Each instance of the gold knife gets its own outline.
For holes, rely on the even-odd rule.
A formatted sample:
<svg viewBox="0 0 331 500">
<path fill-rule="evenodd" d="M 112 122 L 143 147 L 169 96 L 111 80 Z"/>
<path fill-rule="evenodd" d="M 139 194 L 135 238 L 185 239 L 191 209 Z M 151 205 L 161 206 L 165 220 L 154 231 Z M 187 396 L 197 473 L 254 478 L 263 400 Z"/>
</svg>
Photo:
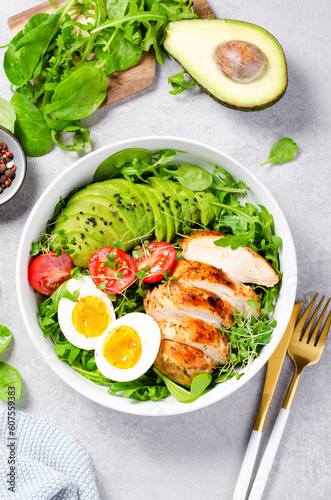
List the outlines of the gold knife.
<svg viewBox="0 0 331 500">
<path fill-rule="evenodd" d="M 260 443 L 267 414 L 277 383 L 287 350 L 289 342 L 303 302 L 301 302 L 294 305 L 291 317 L 287 327 L 281 340 L 268 362 L 266 375 L 263 392 L 260 405 L 242 465 L 236 485 L 235 491 L 232 500 L 245 500 L 246 494 L 250 480 Z"/>
</svg>

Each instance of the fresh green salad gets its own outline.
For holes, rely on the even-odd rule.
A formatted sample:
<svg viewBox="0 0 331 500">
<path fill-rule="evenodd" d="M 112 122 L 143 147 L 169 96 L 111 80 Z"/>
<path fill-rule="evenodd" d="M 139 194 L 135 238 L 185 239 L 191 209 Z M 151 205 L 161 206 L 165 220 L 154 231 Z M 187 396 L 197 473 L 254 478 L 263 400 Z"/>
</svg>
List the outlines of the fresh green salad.
<svg viewBox="0 0 331 500">
<path fill-rule="evenodd" d="M 50 13 L 38 13 L 31 17 L 22 30 L 16 34 L 5 48 L 3 67 L 8 80 L 16 88 L 10 104 L 6 103 L 6 113 L 4 117 L 0 115 L 0 123 L 10 128 L 21 142 L 28 157 L 40 156 L 48 152 L 52 142 L 66 150 L 73 151 L 81 151 L 91 147 L 90 132 L 83 124 L 81 120 L 93 113 L 102 103 L 106 97 L 108 84 L 107 77 L 115 72 L 126 70 L 136 65 L 143 54 L 153 48 L 158 62 L 164 64 L 162 45 L 168 21 L 197 18 L 191 7 L 193 0 L 107 0 L 68 0 L 58 6 L 49 0 L 55 9 Z"/>
<path fill-rule="evenodd" d="M 155 153 L 142 149 L 125 149 L 107 158 L 96 170 L 93 183 L 83 188 L 78 188 L 65 199 L 61 198 L 39 241 L 32 244 L 31 254 L 34 258 L 30 267 L 30 282 L 42 296 L 38 315 L 41 329 L 45 337 L 51 337 L 58 358 L 96 384 L 108 386 L 108 393 L 136 399 L 157 401 L 171 394 L 181 402 L 191 402 L 220 383 L 234 377 L 238 379 L 270 340 L 276 322 L 272 317 L 280 286 L 279 251 L 282 241 L 274 232 L 273 217 L 263 205 L 256 206 L 244 200 L 249 187 L 236 180 L 220 165 L 215 166 L 212 173 L 197 165 L 182 163 L 180 151 L 165 150 Z M 150 363 L 148 369 L 138 376 L 127 380 L 113 379 L 100 370 L 96 347 L 69 340 L 73 309 L 78 302 L 80 286 L 71 283 L 93 282 L 98 293 L 109 300 L 105 307 L 117 318 L 116 322 L 133 314 L 144 313 L 144 298 L 148 290 L 161 284 L 170 286 L 175 279 L 171 272 L 174 263 L 182 258 L 181 239 L 200 231 L 216 231 L 223 235 L 214 244 L 234 250 L 247 245 L 272 265 L 278 282 L 275 286 L 250 285 L 261 303 L 249 299 L 248 304 L 251 309 L 261 306 L 258 318 L 253 314 L 244 317 L 242 312 L 233 312 L 234 324 L 229 328 L 223 327 L 222 332 L 229 340 L 228 363 L 219 366 L 211 373 L 199 373 L 188 388 L 175 382 Z M 62 304 L 66 304 L 70 311 L 68 322 L 59 320 Z"/>
</svg>

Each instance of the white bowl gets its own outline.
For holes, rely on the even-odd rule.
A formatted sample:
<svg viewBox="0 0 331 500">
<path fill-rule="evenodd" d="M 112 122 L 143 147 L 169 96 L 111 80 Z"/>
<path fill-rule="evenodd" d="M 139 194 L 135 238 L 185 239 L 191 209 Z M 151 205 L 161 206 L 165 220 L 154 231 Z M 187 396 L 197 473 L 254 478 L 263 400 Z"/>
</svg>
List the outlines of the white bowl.
<svg viewBox="0 0 331 500">
<path fill-rule="evenodd" d="M 264 186 L 248 169 L 231 157 L 209 146 L 186 139 L 166 136 L 153 136 L 126 140 L 99 149 L 80 159 L 62 173 L 46 190 L 35 205 L 25 225 L 19 245 L 16 270 L 16 282 L 19 305 L 27 331 L 36 347 L 50 367 L 71 387 L 86 397 L 106 407 L 131 414 L 155 416 L 166 416 L 189 412 L 205 407 L 224 398 L 241 387 L 251 379 L 267 361 L 280 341 L 290 318 L 295 299 L 297 282 L 297 266 L 295 249 L 291 233 L 283 213 L 274 198 Z M 188 152 L 180 158 L 185 162 L 196 163 L 211 171 L 215 165 L 221 165 L 237 180 L 241 179 L 250 189 L 245 200 L 265 206 L 274 217 L 276 234 L 282 238 L 283 244 L 280 254 L 280 263 L 283 276 L 280 294 L 276 305 L 274 317 L 277 321 L 277 326 L 274 331 L 270 343 L 264 347 L 260 355 L 242 377 L 238 381 L 234 378 L 217 386 L 194 402 L 189 404 L 181 403 L 171 396 L 158 402 L 146 401 L 142 402 L 108 394 L 107 388 L 96 385 L 79 374 L 68 365 L 57 358 L 51 339 L 45 339 L 39 327 L 36 314 L 38 299 L 28 281 L 28 269 L 31 258 L 29 254 L 32 242 L 38 240 L 40 233 L 44 230 L 47 220 L 51 218 L 60 196 L 65 197 L 76 187 L 81 187 L 92 182 L 93 174 L 100 163 L 109 156 L 125 148 L 144 148 L 155 152 L 164 149 L 173 149 Z"/>
</svg>

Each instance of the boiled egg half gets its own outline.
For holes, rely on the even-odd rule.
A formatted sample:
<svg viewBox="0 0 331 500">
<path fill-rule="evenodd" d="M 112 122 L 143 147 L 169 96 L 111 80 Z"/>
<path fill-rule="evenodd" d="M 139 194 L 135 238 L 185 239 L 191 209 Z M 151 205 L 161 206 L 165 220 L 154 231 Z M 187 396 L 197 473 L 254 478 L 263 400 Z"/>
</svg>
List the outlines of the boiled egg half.
<svg viewBox="0 0 331 500">
<path fill-rule="evenodd" d="M 73 278 L 67 282 L 67 290 L 72 294 L 78 291 L 78 303 L 64 297 L 60 299 L 58 309 L 58 318 L 60 327 L 67 340 L 77 347 L 88 350 L 93 350 L 98 340 L 111 326 L 115 320 L 115 315 L 113 306 L 111 301 L 105 293 L 101 290 L 96 288 L 91 278 L 83 277 L 77 280 Z"/>
<path fill-rule="evenodd" d="M 111 380 L 124 382 L 133 380 L 144 374 L 152 365 L 157 355 L 160 345 L 161 336 L 159 326 L 153 318 L 143 313 L 130 313 L 116 320 L 106 332 L 98 340 L 95 350 L 95 360 L 98 368 L 103 375 Z"/>
</svg>

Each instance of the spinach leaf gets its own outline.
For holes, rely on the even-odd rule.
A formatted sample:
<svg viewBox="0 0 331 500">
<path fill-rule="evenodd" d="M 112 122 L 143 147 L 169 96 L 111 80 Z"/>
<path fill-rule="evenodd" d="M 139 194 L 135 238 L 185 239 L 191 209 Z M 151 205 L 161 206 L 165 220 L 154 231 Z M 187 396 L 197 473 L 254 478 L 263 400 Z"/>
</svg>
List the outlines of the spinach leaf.
<svg viewBox="0 0 331 500">
<path fill-rule="evenodd" d="M 176 95 L 180 94 L 186 90 L 194 87 L 197 85 L 195 81 L 184 71 L 179 73 L 178 73 L 168 78 L 168 83 L 172 85 L 173 90 L 169 91 L 170 94 Z"/>
<path fill-rule="evenodd" d="M 11 132 L 14 133 L 14 126 L 16 118 L 16 115 L 11 105 L 6 101 L 2 98 L 0 96 L 0 125 L 2 126 Z"/>
<path fill-rule="evenodd" d="M 132 38 L 127 40 L 128 32 L 121 29 L 114 29 L 107 32 L 97 39 L 95 49 L 95 57 L 103 62 L 106 74 L 109 75 L 116 71 L 123 71 L 137 64 L 142 54 L 141 39 L 140 31 L 135 30 L 136 36 L 133 42 Z M 134 37 L 133 32 L 132 35 Z"/>
<path fill-rule="evenodd" d="M 260 165 L 262 166 L 269 163 L 276 164 L 282 164 L 290 161 L 296 157 L 297 151 L 297 144 L 290 138 L 283 138 L 276 142 L 271 149 L 268 160 Z"/>
<path fill-rule="evenodd" d="M 15 368 L 8 364 L 0 361 L 0 399 L 5 400 L 3 401 L 8 401 L 8 390 L 14 388 L 15 392 L 15 400 L 20 398 L 22 394 L 22 383 L 21 378 L 19 372 Z"/>
<path fill-rule="evenodd" d="M 207 171 L 201 167 L 194 165 L 189 164 L 180 166 L 176 171 L 169 170 L 164 168 L 163 170 L 169 173 L 185 188 L 189 189 L 193 191 L 202 191 L 207 189 L 211 186 L 213 182 L 213 178 L 211 174 Z"/>
<path fill-rule="evenodd" d="M 24 37 L 24 33 L 22 29 L 21 31 L 16 34 L 11 41 L 4 56 L 3 68 L 8 79 L 13 85 L 20 86 L 25 83 L 25 77 L 21 70 L 20 61 L 20 57 L 19 52 L 16 52 L 16 46 L 19 41 Z"/>
<path fill-rule="evenodd" d="M 206 392 L 212 381 L 212 376 L 208 373 L 202 373 L 198 375 L 193 379 L 190 390 L 185 389 L 181 386 L 172 381 L 162 373 L 155 367 L 153 367 L 154 370 L 161 379 L 165 382 L 166 386 L 171 394 L 179 401 L 184 403 L 188 403 L 192 402 L 198 398 Z"/>
<path fill-rule="evenodd" d="M 110 179 L 118 175 L 123 167 L 127 165 L 132 163 L 134 159 L 140 160 L 148 164 L 152 164 L 152 155 L 148 150 L 135 148 L 129 148 L 120 151 L 110 156 L 103 161 L 98 167 L 94 175 L 93 180 L 95 182 L 100 182 L 105 180 Z"/>
<path fill-rule="evenodd" d="M 34 71 L 47 49 L 57 30 L 61 21 L 61 14 L 51 14 L 44 18 L 43 22 L 30 25 L 27 30 L 23 30 L 24 36 L 19 39 L 15 46 L 15 56 L 19 62 L 21 73 L 23 76 L 23 83 L 24 83 L 31 79 L 34 73 Z M 11 83 L 16 84 L 13 81 Z"/>
<path fill-rule="evenodd" d="M 51 145 L 51 135 L 50 130 L 46 123 L 42 114 L 34 104 L 27 98 L 19 93 L 15 93 L 10 102 L 16 114 L 15 131 L 15 135 L 21 143 L 27 156 L 34 157 L 40 156 L 47 153 Z"/>
<path fill-rule="evenodd" d="M 12 338 L 11 332 L 10 331 L 7 327 L 0 324 L 0 353 L 7 347 L 10 342 Z"/>
<path fill-rule="evenodd" d="M 68 120 L 75 120 L 83 118 L 94 112 L 101 104 L 106 97 L 107 89 L 107 77 L 101 68 L 89 67 L 82 67 L 73 72 L 69 77 L 65 79 L 57 86 L 52 98 L 51 104 L 44 107 L 44 112 L 51 115 L 52 118 Z M 57 109 L 51 111 L 52 108 L 56 103 Z"/>
</svg>

